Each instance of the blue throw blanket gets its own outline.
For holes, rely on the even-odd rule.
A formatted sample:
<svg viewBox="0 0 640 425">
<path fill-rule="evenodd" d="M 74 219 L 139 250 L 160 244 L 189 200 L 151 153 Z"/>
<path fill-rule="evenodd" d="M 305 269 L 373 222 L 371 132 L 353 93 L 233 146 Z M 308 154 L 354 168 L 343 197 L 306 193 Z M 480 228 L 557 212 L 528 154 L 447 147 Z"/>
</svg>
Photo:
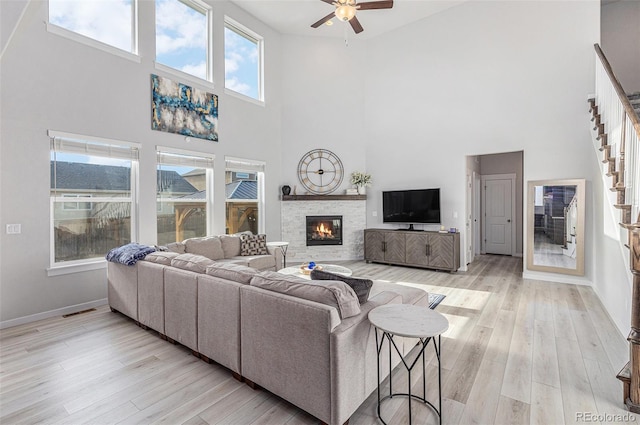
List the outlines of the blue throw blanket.
<svg viewBox="0 0 640 425">
<path fill-rule="evenodd" d="M 110 250 L 106 256 L 107 261 L 123 264 L 130 266 L 134 265 L 138 260 L 145 257 L 146 255 L 156 251 L 156 249 L 152 247 L 135 243 L 130 243 Z"/>
</svg>

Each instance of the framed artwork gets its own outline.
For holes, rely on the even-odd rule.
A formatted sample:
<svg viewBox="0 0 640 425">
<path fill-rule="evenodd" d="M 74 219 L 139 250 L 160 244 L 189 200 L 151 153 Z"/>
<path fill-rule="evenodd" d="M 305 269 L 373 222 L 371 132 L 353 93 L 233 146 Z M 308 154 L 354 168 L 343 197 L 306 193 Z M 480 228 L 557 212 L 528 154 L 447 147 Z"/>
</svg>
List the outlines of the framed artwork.
<svg viewBox="0 0 640 425">
<path fill-rule="evenodd" d="M 218 96 L 213 94 L 151 73 L 152 105 L 152 129 L 167 132 L 214 141 L 218 142 Z"/>
</svg>

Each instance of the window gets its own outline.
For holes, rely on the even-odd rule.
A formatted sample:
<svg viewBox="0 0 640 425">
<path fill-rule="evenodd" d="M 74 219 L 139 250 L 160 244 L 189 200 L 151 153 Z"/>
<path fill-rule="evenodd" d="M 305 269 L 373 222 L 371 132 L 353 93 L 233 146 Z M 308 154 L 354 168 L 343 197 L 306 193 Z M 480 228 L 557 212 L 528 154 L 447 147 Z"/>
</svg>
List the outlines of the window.
<svg viewBox="0 0 640 425">
<path fill-rule="evenodd" d="M 63 210 L 91 210 L 92 206 L 91 202 L 63 202 Z M 91 194 L 61 194 L 65 198 L 87 198 L 91 197 Z"/>
<path fill-rule="evenodd" d="M 102 259 L 109 250 L 135 240 L 137 234 L 135 213 L 138 161 L 138 146 L 122 142 L 75 135 L 49 132 L 51 138 L 50 179 L 51 217 L 52 222 L 51 233 L 52 248 L 51 261 L 52 267 L 85 263 L 91 260 Z"/>
<path fill-rule="evenodd" d="M 225 18 L 225 87 L 230 90 L 260 101 L 263 101 L 262 73 L 263 65 L 263 38 L 229 18 Z"/>
<path fill-rule="evenodd" d="M 212 228 L 213 204 L 213 156 L 208 156 L 204 154 L 158 147 L 157 158 L 157 244 L 162 245 L 194 237 L 207 236 Z"/>
<path fill-rule="evenodd" d="M 264 233 L 264 172 L 265 166 L 263 162 L 227 157 L 225 173 L 226 213 L 226 234 L 232 234 L 244 231 L 250 231 L 255 234 Z"/>
<path fill-rule="evenodd" d="M 208 81 L 212 81 L 211 53 L 212 49 L 212 17 L 211 8 L 204 2 L 197 0 L 156 0 L 156 62 L 161 64 Z"/>
<path fill-rule="evenodd" d="M 131 53 L 137 54 L 137 4 L 135 0 L 49 0 L 49 23 L 72 32 Z"/>
</svg>

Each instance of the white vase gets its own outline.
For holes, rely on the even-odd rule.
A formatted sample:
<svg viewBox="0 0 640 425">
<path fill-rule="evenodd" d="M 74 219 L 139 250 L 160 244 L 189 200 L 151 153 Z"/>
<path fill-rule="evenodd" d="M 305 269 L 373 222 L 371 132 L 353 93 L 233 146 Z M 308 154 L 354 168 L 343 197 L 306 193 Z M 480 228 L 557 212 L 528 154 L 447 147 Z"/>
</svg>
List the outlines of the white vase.
<svg viewBox="0 0 640 425">
<path fill-rule="evenodd" d="M 364 186 L 357 186 L 357 190 L 359 195 L 366 195 L 366 187 Z"/>
</svg>

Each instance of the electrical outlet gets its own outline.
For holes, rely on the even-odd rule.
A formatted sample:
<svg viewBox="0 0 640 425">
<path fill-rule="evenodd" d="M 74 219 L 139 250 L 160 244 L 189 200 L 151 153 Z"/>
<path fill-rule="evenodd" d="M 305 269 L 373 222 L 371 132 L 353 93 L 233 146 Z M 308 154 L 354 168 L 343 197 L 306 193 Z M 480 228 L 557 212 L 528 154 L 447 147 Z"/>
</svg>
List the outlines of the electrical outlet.
<svg viewBox="0 0 640 425">
<path fill-rule="evenodd" d="M 377 211 L 372 211 L 372 215 L 373 217 L 377 217 Z"/>
<path fill-rule="evenodd" d="M 6 233 L 9 234 L 20 234 L 21 232 L 21 224 L 7 224 L 6 227 Z"/>
</svg>

